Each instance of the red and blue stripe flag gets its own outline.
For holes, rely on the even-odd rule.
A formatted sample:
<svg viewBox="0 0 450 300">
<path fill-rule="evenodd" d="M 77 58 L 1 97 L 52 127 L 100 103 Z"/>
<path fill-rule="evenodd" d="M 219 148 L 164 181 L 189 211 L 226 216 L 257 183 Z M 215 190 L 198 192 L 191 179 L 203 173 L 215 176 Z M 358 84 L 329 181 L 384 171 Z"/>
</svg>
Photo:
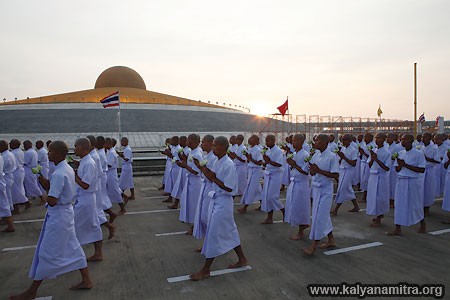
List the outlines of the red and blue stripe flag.
<svg viewBox="0 0 450 300">
<path fill-rule="evenodd" d="M 115 106 L 119 106 L 120 102 L 120 100 L 119 91 L 116 92 L 106 97 L 99 101 L 103 104 L 104 109 L 105 108 Z"/>
<path fill-rule="evenodd" d="M 424 123 L 425 121 L 425 119 L 424 112 L 419 118 L 417 122 L 420 123 Z"/>
</svg>

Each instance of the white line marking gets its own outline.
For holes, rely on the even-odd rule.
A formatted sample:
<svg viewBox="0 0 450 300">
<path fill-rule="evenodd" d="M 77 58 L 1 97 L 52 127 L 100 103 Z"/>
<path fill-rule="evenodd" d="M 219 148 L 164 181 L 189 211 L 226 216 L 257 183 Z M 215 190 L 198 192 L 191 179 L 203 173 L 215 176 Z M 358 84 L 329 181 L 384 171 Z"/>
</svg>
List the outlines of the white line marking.
<svg viewBox="0 0 450 300">
<path fill-rule="evenodd" d="M 372 243 L 364 244 L 356 246 L 349 247 L 333 250 L 322 252 L 326 255 L 332 255 L 350 251 L 362 249 L 371 247 L 380 246 L 384 244 L 379 242 L 374 242 Z"/>
<path fill-rule="evenodd" d="M 366 211 L 366 209 L 361 209 L 358 211 Z"/>
<path fill-rule="evenodd" d="M 14 223 L 25 223 L 38 222 L 42 222 L 45 220 L 43 219 L 33 219 L 31 220 L 24 220 L 14 221 Z"/>
<path fill-rule="evenodd" d="M 431 232 L 427 232 L 432 235 L 437 235 L 445 233 L 449 233 L 450 231 L 450 229 L 444 229 L 442 230 L 435 231 Z"/>
<path fill-rule="evenodd" d="M 127 212 L 124 214 L 127 215 L 144 214 L 151 213 L 157 213 L 173 211 L 178 211 L 181 209 L 167 209 L 163 210 L 157 210 L 143 211 Z"/>
<path fill-rule="evenodd" d="M 144 191 L 151 190 L 158 190 L 158 188 L 141 188 L 140 190 Z"/>
<path fill-rule="evenodd" d="M 228 269 L 213 271 L 210 274 L 211 277 L 225 274 L 243 271 L 249 270 L 252 268 L 249 266 L 245 266 L 243 267 L 232 269 Z M 168 282 L 171 283 L 188 280 L 190 280 L 189 275 L 185 275 L 185 276 L 174 277 L 170 278 L 167 279 Z"/>
<path fill-rule="evenodd" d="M 168 197 L 169 196 L 151 196 L 147 197 L 143 197 L 143 199 L 160 199 Z"/>
<path fill-rule="evenodd" d="M 4 248 L 2 250 L 3 252 L 10 251 L 22 250 L 23 249 L 34 248 L 38 247 L 35 245 L 33 246 L 24 246 L 20 247 Z"/>
<path fill-rule="evenodd" d="M 276 223 L 281 223 L 284 221 L 282 220 L 277 220 L 272 222 L 275 224 Z"/>
<path fill-rule="evenodd" d="M 175 232 L 165 233 L 155 234 L 155 237 L 163 236 L 178 235 L 179 235 L 187 233 L 187 231 L 183 231 L 179 232 Z"/>
<path fill-rule="evenodd" d="M 52 300 L 52 296 L 45 296 L 47 297 L 43 297 L 35 298 L 35 300 Z"/>
</svg>

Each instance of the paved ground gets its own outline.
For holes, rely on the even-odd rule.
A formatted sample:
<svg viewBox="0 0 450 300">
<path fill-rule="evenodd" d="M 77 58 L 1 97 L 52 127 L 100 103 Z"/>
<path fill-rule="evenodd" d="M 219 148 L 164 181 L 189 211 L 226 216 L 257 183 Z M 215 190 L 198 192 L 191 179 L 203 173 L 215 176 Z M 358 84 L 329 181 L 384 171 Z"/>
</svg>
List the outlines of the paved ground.
<svg viewBox="0 0 450 300">
<path fill-rule="evenodd" d="M 338 249 L 376 242 L 383 245 L 332 255 L 325 255 L 323 250 L 318 250 L 314 257 L 306 257 L 299 249 L 310 245 L 310 240 L 291 241 L 287 238 L 297 230 L 286 224 L 260 225 L 266 214 L 251 209 L 246 215 L 235 214 L 235 219 L 239 230 L 243 248 L 251 266 L 250 270 L 221 275 L 198 282 L 184 281 L 169 283 L 167 279 L 188 274 L 198 270 L 202 266 L 204 259 L 202 255 L 193 252 L 194 248 L 201 246 L 201 241 L 183 234 L 158 236 L 154 234 L 186 231 L 189 226 L 178 221 L 178 211 L 166 211 L 160 192 L 156 190 L 161 177 L 141 177 L 135 179 L 137 186 L 137 200 L 129 202 L 128 211 L 145 213 L 124 215 L 116 220 L 118 230 L 114 240 L 104 242 L 103 252 L 106 259 L 102 262 L 88 264 L 95 286 L 91 291 L 69 291 L 67 287 L 78 282 L 79 275 L 76 271 L 43 282 L 38 297 L 51 296 L 55 299 L 266 299 L 310 299 L 306 286 L 313 283 L 393 283 L 404 282 L 420 284 L 433 283 L 449 284 L 449 260 L 450 232 L 437 235 L 415 233 L 417 227 L 404 229 L 404 237 L 388 237 L 385 233 L 393 228 L 392 212 L 386 216 L 381 227 L 376 229 L 368 227 L 371 219 L 365 212 L 353 213 L 345 212 L 352 206 L 348 203 L 343 205 L 339 215 L 332 218 Z M 35 248 L 7 251 L 1 251 L 7 248 L 36 245 L 42 222 L 36 222 L 16 223 L 16 233 L 0 235 L 0 298 L 23 291 L 31 282 L 28 275 Z M 431 209 L 431 216 L 426 220 L 430 232 L 449 228 L 440 222 L 450 216 L 441 210 L 439 201 Z M 35 206 L 17 217 L 15 221 L 42 219 L 45 213 L 44 208 Z M 215 260 L 212 270 L 222 270 L 236 260 L 235 254 L 231 252 Z M 89 254 L 93 253 L 93 245 L 88 245 L 84 250 Z M 274 219 L 281 219 L 281 213 L 277 212 Z"/>
</svg>

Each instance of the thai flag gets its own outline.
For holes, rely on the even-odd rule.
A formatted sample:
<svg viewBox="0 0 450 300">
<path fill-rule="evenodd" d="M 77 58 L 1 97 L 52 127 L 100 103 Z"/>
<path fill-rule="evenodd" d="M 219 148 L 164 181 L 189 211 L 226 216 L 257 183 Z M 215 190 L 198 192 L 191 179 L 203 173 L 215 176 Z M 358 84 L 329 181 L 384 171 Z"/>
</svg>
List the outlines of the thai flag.
<svg viewBox="0 0 450 300">
<path fill-rule="evenodd" d="M 103 104 L 104 109 L 105 108 L 115 106 L 119 106 L 120 102 L 120 100 L 119 91 L 116 92 L 106 97 L 99 101 Z"/>
<path fill-rule="evenodd" d="M 420 123 L 424 123 L 425 121 L 425 119 L 424 112 L 419 118 L 417 122 Z"/>
</svg>

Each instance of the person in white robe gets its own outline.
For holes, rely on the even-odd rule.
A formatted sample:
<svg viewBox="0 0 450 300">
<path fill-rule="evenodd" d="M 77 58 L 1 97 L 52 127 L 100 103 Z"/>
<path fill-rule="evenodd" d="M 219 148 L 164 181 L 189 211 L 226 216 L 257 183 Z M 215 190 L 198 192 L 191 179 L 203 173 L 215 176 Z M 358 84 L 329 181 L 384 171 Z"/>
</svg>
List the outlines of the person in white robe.
<svg viewBox="0 0 450 300">
<path fill-rule="evenodd" d="M 96 194 L 98 178 L 98 173 L 96 165 L 94 161 L 89 154 L 90 152 L 90 141 L 86 138 L 78 138 L 75 143 L 75 154 L 82 159 L 79 162 L 78 168 L 75 174 L 75 182 L 77 183 L 76 198 L 74 209 L 75 230 L 77 238 L 82 245 L 94 243 L 95 251 L 94 255 L 86 260 L 90 261 L 100 261 L 103 259 L 102 252 L 102 232 L 100 226 L 96 204 Z"/>
<path fill-rule="evenodd" d="M 166 155 L 166 161 L 164 173 L 161 184 L 163 184 L 157 189 L 160 190 L 164 190 L 165 188 L 165 184 L 167 180 L 170 176 L 170 170 L 169 172 L 170 162 L 170 157 L 165 154 L 165 151 L 169 148 L 171 147 L 170 142 L 170 138 L 168 138 L 165 140 L 165 144 L 162 149 L 159 150 L 160 153 L 164 155 Z"/>
<path fill-rule="evenodd" d="M 196 211 L 197 210 L 201 186 L 201 177 L 200 170 L 193 160 L 202 161 L 203 159 L 203 152 L 200 146 L 200 137 L 196 134 L 189 134 L 187 141 L 188 148 L 192 149 L 189 154 L 186 161 L 183 160 L 182 167 L 185 171 L 185 185 L 183 189 L 180 201 L 180 211 L 179 220 L 185 223 L 194 224 Z M 193 224 L 186 234 L 192 236 L 194 227 Z"/>
<path fill-rule="evenodd" d="M 24 181 L 25 193 L 27 198 L 33 198 L 38 197 L 42 200 L 40 204 L 45 204 L 45 199 L 43 198 L 43 194 L 39 187 L 37 179 L 37 175 L 33 173 L 31 169 L 38 166 L 38 154 L 32 146 L 33 146 L 30 140 L 26 140 L 23 144 L 25 150 L 24 157 L 24 162 L 25 176 Z"/>
<path fill-rule="evenodd" d="M 135 192 L 133 180 L 133 168 L 132 170 L 133 157 L 132 150 L 128 143 L 128 137 L 121 137 L 121 144 L 124 148 L 124 152 L 118 152 L 118 154 L 122 159 L 122 168 L 120 176 L 119 185 L 120 189 L 125 193 L 126 190 L 130 189 L 131 194 L 129 197 L 124 194 L 127 198 L 133 200 L 135 199 Z"/>
<path fill-rule="evenodd" d="M 244 136 L 240 134 L 236 136 L 236 143 L 233 151 L 229 154 L 233 161 L 235 165 L 238 178 L 238 188 L 235 196 L 242 196 L 247 185 L 247 181 L 248 181 L 247 177 L 248 175 L 247 162 L 245 154 L 244 154 L 247 150 L 244 144 L 243 145 L 244 140 Z"/>
<path fill-rule="evenodd" d="M 370 167 L 368 166 L 368 162 L 367 160 L 369 156 L 369 150 L 375 147 L 375 143 L 373 141 L 373 135 L 370 133 L 365 133 L 364 136 L 364 142 L 360 144 L 359 152 L 360 154 L 361 166 L 360 177 L 361 175 L 360 184 L 360 190 L 363 191 L 363 198 L 359 201 L 362 203 L 366 202 L 367 196 L 367 186 L 370 173 Z"/>
<path fill-rule="evenodd" d="M 12 211 L 12 214 L 15 214 L 14 209 L 12 194 L 13 187 L 14 183 L 14 172 L 17 167 L 17 163 L 13 154 L 9 150 L 7 141 L 1 139 L 0 144 L 0 150 L 4 163 L 3 171 L 5 175 L 4 174 L 4 178 L 6 183 L 6 193 L 9 205 L 10 205 L 10 211 Z"/>
<path fill-rule="evenodd" d="M 417 146 L 421 147 L 424 146 L 424 141 L 423 143 L 422 135 L 420 134 L 418 134 L 415 141 L 413 142 L 413 146 L 415 147 L 419 147 Z M 417 149 L 420 150 L 419 148 Z"/>
<path fill-rule="evenodd" d="M 279 198 L 280 192 L 283 169 L 282 170 L 284 156 L 282 151 L 276 144 L 276 139 L 274 135 L 267 135 L 265 140 L 267 148 L 267 151 L 263 154 L 263 158 L 265 166 L 263 189 L 261 206 L 261 210 L 267 213 L 267 218 L 260 224 L 273 224 L 273 215 L 274 211 L 281 210 L 284 218 L 284 208 Z"/>
<path fill-rule="evenodd" d="M 391 154 L 391 161 L 389 166 L 390 170 L 389 171 L 389 177 L 390 197 L 389 195 L 390 201 L 390 208 L 394 208 L 395 189 L 396 187 L 397 173 L 394 166 L 395 158 L 401 150 L 395 140 L 399 137 L 397 135 L 393 133 L 389 133 L 386 140 L 388 145 L 388 149 Z"/>
<path fill-rule="evenodd" d="M 317 141 L 314 147 L 318 150 L 312 158 L 310 162 L 310 173 L 313 177 L 311 184 L 313 202 L 312 207 L 312 216 L 310 234 L 309 238 L 313 241 L 311 247 L 301 249 L 306 254 L 311 255 L 315 252 L 320 240 L 327 236 L 329 241 L 319 246 L 322 248 L 334 247 L 336 244 L 333 234 L 333 229 L 330 216 L 330 211 L 333 199 L 333 180 L 339 178 L 339 169 L 338 156 L 327 148 L 329 136 L 323 134 L 317 135 Z"/>
<path fill-rule="evenodd" d="M 390 211 L 390 205 L 389 201 L 390 195 L 390 190 L 389 186 L 390 182 L 389 175 L 391 164 L 391 153 L 388 148 L 388 145 L 385 145 L 386 135 L 383 133 L 377 133 L 375 139 L 376 147 L 371 150 L 368 160 L 368 165 L 370 168 L 370 172 L 368 184 L 367 199 L 367 204 L 366 215 L 376 216 L 372 220 L 371 227 L 377 227 L 381 226 L 381 219 L 385 216 L 383 215 Z"/>
<path fill-rule="evenodd" d="M 112 210 L 112 203 L 108 193 L 107 184 L 107 179 L 108 163 L 105 150 L 105 138 L 102 136 L 97 136 L 96 139 L 96 144 L 97 152 L 99 156 L 102 170 L 102 174 L 100 178 L 101 199 L 104 212 L 108 213 L 110 217 L 109 223 L 113 223 L 116 218 L 117 218 L 117 214 Z"/>
<path fill-rule="evenodd" d="M 21 142 L 17 139 L 12 139 L 10 142 L 10 146 L 11 152 L 14 156 L 16 161 L 16 168 L 14 172 L 13 171 L 14 182 L 12 187 L 11 194 L 15 212 L 19 213 L 19 206 L 17 205 L 25 204 L 25 210 L 30 209 L 31 203 L 25 195 L 24 182 L 25 173 L 24 166 L 24 152 L 20 148 Z"/>
<path fill-rule="evenodd" d="M 206 231 L 207 227 L 209 206 L 211 201 L 211 197 L 209 196 L 209 192 L 213 190 L 213 185 L 212 181 L 207 178 L 203 172 L 201 172 L 201 176 L 201 184 L 198 203 L 196 208 L 194 225 L 193 234 L 196 239 L 202 239 L 206 235 Z M 203 137 L 201 146 L 203 151 L 207 153 L 202 162 L 194 160 L 194 162 L 200 171 L 202 170 L 202 165 L 206 164 L 206 167 L 211 170 L 217 158 L 213 150 L 213 145 L 214 137 L 211 135 L 207 135 Z M 198 253 L 202 249 L 197 249 Z"/>
<path fill-rule="evenodd" d="M 288 155 L 293 153 L 292 144 L 292 136 L 287 136 L 284 143 L 279 144 L 280 149 L 282 149 L 283 153 L 283 163 L 282 170 L 283 168 L 282 179 L 282 185 L 280 191 L 285 191 L 285 189 L 290 183 L 290 174 L 291 168 L 289 164 L 287 162 L 287 157 Z"/>
<path fill-rule="evenodd" d="M 330 212 L 334 215 L 337 215 L 339 209 L 342 204 L 349 201 L 352 201 L 354 207 L 348 211 L 351 212 L 359 212 L 359 208 L 354 191 L 352 185 L 354 178 L 354 171 L 356 167 L 358 152 L 356 148 L 351 145 L 351 137 L 348 133 L 342 137 L 343 145 L 337 153 L 338 159 L 340 163 L 339 170 L 339 180 L 337 189 L 337 193 L 335 199 L 336 207 Z"/>
<path fill-rule="evenodd" d="M 4 161 L 2 156 L 0 156 L 0 217 L 2 220 L 1 224 L 9 225 L 4 229 L 0 231 L 1 232 L 13 232 L 15 231 L 13 219 L 11 212 L 10 204 L 7 196 L 6 189 L 6 183 L 4 169 Z"/>
<path fill-rule="evenodd" d="M 101 179 L 103 175 L 102 163 L 101 162 L 100 157 L 95 147 L 97 142 L 96 137 L 90 135 L 86 137 L 90 143 L 90 150 L 89 154 L 93 161 L 94 161 L 97 173 L 96 181 L 91 184 L 95 186 L 95 197 L 96 207 L 98 219 L 100 226 L 104 226 L 108 229 L 109 233 L 109 240 L 114 237 L 115 230 L 115 226 L 109 222 L 105 214 L 103 207 L 103 202 L 102 198 L 103 196 L 101 183 Z"/>
<path fill-rule="evenodd" d="M 43 177 L 47 179 L 49 178 L 49 164 L 48 153 L 44 146 L 44 144 L 42 140 L 38 140 L 35 144 L 37 150 L 38 158 L 38 163 L 42 168 L 41 172 L 40 172 Z M 45 194 L 45 190 L 44 189 L 40 184 L 39 187 L 40 188 L 42 193 Z"/>
<path fill-rule="evenodd" d="M 123 201 L 122 192 L 119 186 L 119 182 L 117 173 L 118 163 L 118 156 L 115 151 L 112 145 L 112 138 L 105 138 L 105 145 L 107 162 L 108 166 L 106 187 L 109 198 L 112 203 L 117 203 L 120 207 L 120 211 L 116 214 L 122 215 L 126 212 L 125 205 Z"/>
<path fill-rule="evenodd" d="M 424 133 L 422 140 L 423 144 L 420 150 L 424 155 L 426 160 L 426 164 L 424 176 L 424 189 L 423 196 L 424 216 L 429 216 L 429 209 L 433 204 L 435 199 L 436 189 L 436 182 L 437 178 L 436 175 L 435 168 L 440 166 L 441 161 L 438 153 L 438 149 L 435 145 L 431 144 L 432 135 L 429 133 Z"/>
<path fill-rule="evenodd" d="M 247 260 L 242 250 L 238 231 L 233 216 L 233 196 L 237 188 L 237 174 L 234 164 L 226 154 L 229 145 L 227 140 L 224 136 L 220 136 L 214 139 L 214 153 L 218 158 L 214 165 L 212 170 L 206 167 L 202 167 L 202 173 L 214 184 L 213 189 L 210 193 L 211 201 L 209 209 L 208 218 L 207 231 L 201 253 L 207 258 L 202 269 L 198 272 L 190 275 L 190 280 L 200 280 L 209 277 L 211 265 L 216 257 L 224 254 L 233 249 L 237 254 L 239 259 L 237 263 L 231 265 L 227 268 L 235 268 L 247 265 Z"/>
<path fill-rule="evenodd" d="M 338 146 L 335 141 L 335 136 L 334 134 L 330 134 L 329 137 L 328 150 L 329 148 L 330 152 L 335 153 L 336 149 L 338 149 Z"/>
<path fill-rule="evenodd" d="M 402 136 L 401 142 L 405 149 L 400 152 L 394 164 L 398 173 L 397 178 L 395 201 L 394 219 L 395 229 L 387 234 L 390 235 L 401 235 L 401 226 L 409 226 L 420 223 L 419 233 L 426 233 L 426 227 L 423 206 L 423 188 L 424 180 L 423 173 L 425 172 L 426 162 L 424 154 L 412 146 L 414 138 L 409 133 Z"/>
<path fill-rule="evenodd" d="M 294 135 L 292 140 L 293 144 L 293 154 L 287 158 L 287 162 L 291 168 L 290 174 L 291 176 L 286 195 L 286 201 L 284 221 L 290 224 L 291 227 L 298 226 L 299 228 L 298 233 L 290 237 L 291 240 L 298 240 L 304 238 L 304 230 L 309 227 L 310 223 L 311 210 L 311 206 L 309 186 L 309 165 L 306 159 L 309 157 L 309 153 L 302 149 L 303 147 L 305 136 L 301 134 Z"/>
<path fill-rule="evenodd" d="M 164 193 L 169 197 L 161 202 L 173 202 L 173 199 L 171 195 L 172 191 L 173 190 L 181 168 L 175 163 L 180 159 L 180 152 L 182 152 L 181 147 L 179 144 L 179 136 L 173 136 L 170 140 L 171 146 L 164 151 L 164 154 L 170 159 L 170 163 L 169 174 L 165 184 Z M 173 206 L 177 210 L 179 202 L 175 201 L 174 205 L 168 206 L 169 208 Z"/>
<path fill-rule="evenodd" d="M 358 187 L 358 190 L 360 190 L 361 169 L 361 155 L 359 151 L 359 149 L 362 145 L 364 143 L 363 140 L 363 135 L 358 135 L 356 140 L 355 141 L 355 145 L 358 152 L 357 159 L 357 163 L 355 169 L 356 167 L 354 174 L 355 177 L 354 182 Z"/>
<path fill-rule="evenodd" d="M 179 140 L 180 148 L 178 149 L 177 158 L 174 166 L 178 167 L 179 171 L 177 176 L 174 180 L 173 188 L 171 194 L 171 196 L 175 201 L 173 205 L 169 206 L 169 208 L 174 209 L 178 208 L 183 190 L 185 186 L 186 178 L 187 171 L 182 167 L 182 164 L 187 161 L 187 158 L 191 150 L 187 145 L 187 136 L 181 136 Z"/>
<path fill-rule="evenodd" d="M 34 280 L 31 286 L 23 293 L 15 296 L 11 296 L 10 299 L 32 299 L 36 298 L 38 289 L 44 279 L 53 279 L 60 275 L 77 270 L 81 271 L 82 281 L 78 284 L 70 288 L 73 289 L 89 289 L 94 286 L 89 275 L 85 254 L 76 236 L 74 222 L 74 210 L 72 204 L 76 196 L 75 173 L 65 160 L 68 150 L 67 145 L 61 141 L 55 141 L 50 145 L 49 152 L 49 156 L 50 160 L 55 162 L 56 167 L 49 181 L 40 175 L 39 180 L 41 184 L 47 191 L 47 210 L 29 274 L 29 277 Z"/>
<path fill-rule="evenodd" d="M 48 174 L 49 178 L 50 178 L 55 168 L 55 166 L 54 162 L 49 160 L 49 172 Z M 48 152 L 49 150 L 49 145 L 50 145 L 52 141 L 51 140 L 47 140 L 46 143 L 46 147 Z"/>
<path fill-rule="evenodd" d="M 443 160 L 449 148 L 446 143 L 443 142 L 447 140 L 446 135 L 442 134 L 438 134 L 435 138 L 440 163 L 436 168 L 435 173 L 436 171 L 436 196 L 442 196 L 445 184 L 446 171 L 443 165 Z"/>
<path fill-rule="evenodd" d="M 249 138 L 248 142 L 250 146 L 246 152 L 246 158 L 248 162 L 248 178 L 247 185 L 245 189 L 240 203 L 245 205 L 237 210 L 241 213 L 246 213 L 248 206 L 254 202 L 262 201 L 262 190 L 260 181 L 262 177 L 262 169 L 263 161 L 261 152 L 262 148 L 260 145 L 260 141 L 258 135 L 253 135 Z"/>
<path fill-rule="evenodd" d="M 444 163 L 444 168 L 445 168 L 447 172 L 444 190 L 442 209 L 446 211 L 450 211 L 450 161 L 450 150 L 448 150 L 445 157 L 443 161 Z M 448 221 L 442 221 L 442 223 L 446 224 L 450 224 L 450 220 L 446 220 Z"/>
</svg>

